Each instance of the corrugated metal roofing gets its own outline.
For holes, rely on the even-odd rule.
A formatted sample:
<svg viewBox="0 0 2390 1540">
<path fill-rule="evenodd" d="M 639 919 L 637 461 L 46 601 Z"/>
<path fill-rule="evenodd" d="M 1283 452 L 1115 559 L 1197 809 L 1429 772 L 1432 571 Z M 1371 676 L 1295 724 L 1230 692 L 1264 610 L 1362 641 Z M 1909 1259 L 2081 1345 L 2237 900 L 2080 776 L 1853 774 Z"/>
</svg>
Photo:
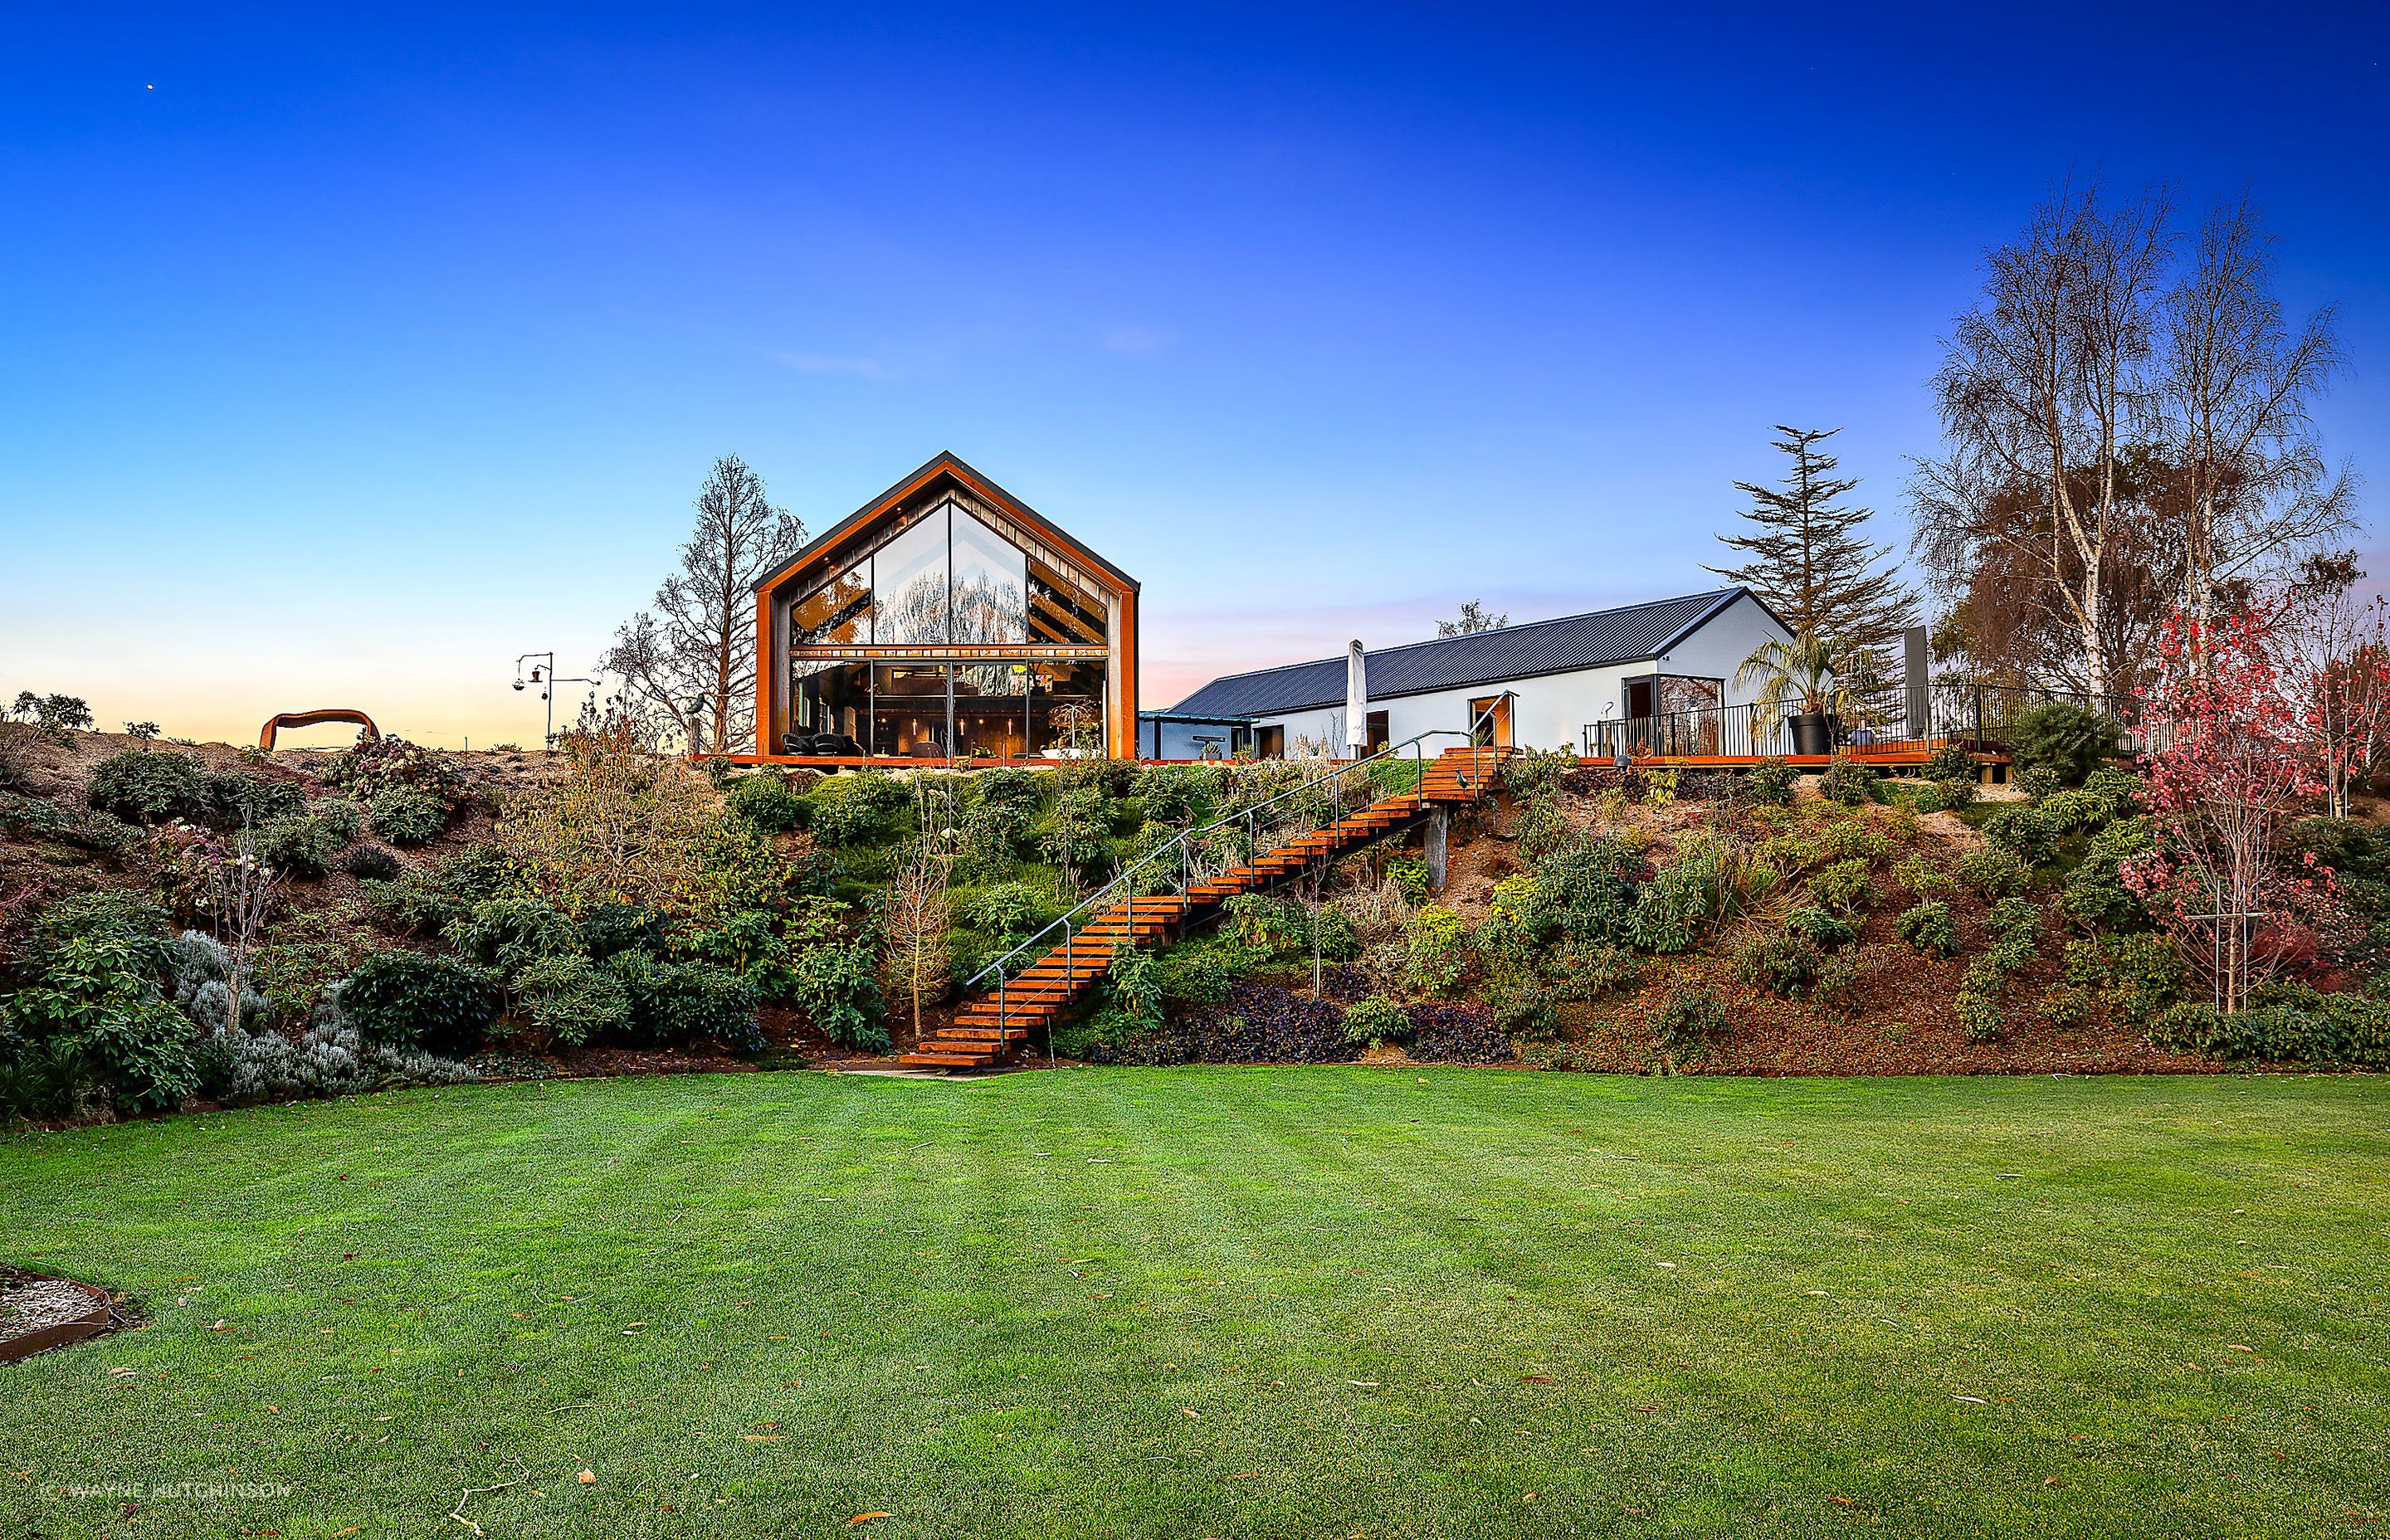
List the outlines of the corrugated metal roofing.
<svg viewBox="0 0 2390 1540">
<path fill-rule="evenodd" d="M 1441 638 L 1367 653 L 1368 688 L 1372 699 L 1475 687 L 1657 658 L 1676 640 L 1748 592 L 1733 587 L 1465 635 Z M 1343 704 L 1346 659 L 1338 657 L 1214 679 L 1170 710 L 1174 713 L 1262 717 Z"/>
</svg>

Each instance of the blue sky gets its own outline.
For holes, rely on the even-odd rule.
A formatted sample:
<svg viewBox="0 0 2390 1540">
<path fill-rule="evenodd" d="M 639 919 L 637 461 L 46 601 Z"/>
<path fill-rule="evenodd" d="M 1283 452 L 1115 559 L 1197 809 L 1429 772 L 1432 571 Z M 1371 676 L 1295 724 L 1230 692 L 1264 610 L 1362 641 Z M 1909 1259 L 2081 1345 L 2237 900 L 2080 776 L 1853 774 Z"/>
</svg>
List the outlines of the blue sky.
<svg viewBox="0 0 2390 1540">
<path fill-rule="evenodd" d="M 2390 98 L 2383 8 L 2270 6 L 2258 23 L 2194 7 L 1432 8 L 702 7 L 132 9 L 61 7 L 11 19 L 0 104 L 0 687 L 82 693 L 101 716 L 238 741 L 272 711 L 351 703 L 428 742 L 537 738 L 536 704 L 507 688 L 515 653 L 553 647 L 575 674 L 655 585 L 712 457 L 737 451 L 817 531 L 941 448 L 957 452 L 1144 580 L 1150 707 L 1222 671 L 1416 638 L 1470 597 L 1525 619 L 1703 586 L 1740 480 L 1772 477 L 1771 423 L 1844 427 L 1837 445 L 1899 540 L 1905 457 L 1936 447 L 1924 383 L 1978 263 L 2057 178 L 2172 182 L 2188 204 L 2247 189 L 2268 211 L 2292 304 L 2338 303 L 2353 368 L 2325 407 L 2328 444 L 2379 477 L 2390 460 Z"/>
</svg>

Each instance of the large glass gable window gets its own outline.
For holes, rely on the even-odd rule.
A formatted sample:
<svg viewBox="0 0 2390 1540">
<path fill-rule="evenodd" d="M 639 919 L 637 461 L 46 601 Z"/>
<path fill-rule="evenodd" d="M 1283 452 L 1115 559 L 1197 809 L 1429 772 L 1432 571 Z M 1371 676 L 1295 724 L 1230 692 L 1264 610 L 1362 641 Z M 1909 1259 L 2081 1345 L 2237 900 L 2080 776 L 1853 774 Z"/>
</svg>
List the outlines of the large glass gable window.
<svg viewBox="0 0 2390 1540">
<path fill-rule="evenodd" d="M 1033 569 L 1028 556 L 967 510 L 949 501 L 941 504 L 864 560 L 798 599 L 791 609 L 790 640 L 800 646 L 866 645 L 1020 644 L 1039 638 L 1102 645 L 1101 610 L 1065 587 L 1055 574 Z"/>
</svg>

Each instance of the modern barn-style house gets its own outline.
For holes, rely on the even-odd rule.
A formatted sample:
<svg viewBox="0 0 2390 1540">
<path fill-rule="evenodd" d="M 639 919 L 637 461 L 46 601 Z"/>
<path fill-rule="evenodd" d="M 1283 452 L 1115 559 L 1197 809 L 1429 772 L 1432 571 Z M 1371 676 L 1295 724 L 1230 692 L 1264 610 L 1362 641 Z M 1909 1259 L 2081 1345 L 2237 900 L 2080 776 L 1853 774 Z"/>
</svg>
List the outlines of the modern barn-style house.
<svg viewBox="0 0 2390 1540">
<path fill-rule="evenodd" d="M 1138 583 L 948 452 L 941 454 L 810 544 L 757 584 L 759 756 L 1021 759 L 1073 751 L 1132 758 L 1136 751 Z"/>
<path fill-rule="evenodd" d="M 1361 741 L 1372 750 L 1427 730 L 1458 728 L 1484 719 L 1481 736 L 1498 747 L 1574 748 L 1584 753 L 1612 753 L 1628 725 L 1745 705 L 1754 698 L 1734 681 L 1740 667 L 1765 641 L 1791 639 L 1785 624 L 1746 588 L 1733 587 L 1366 652 L 1368 712 Z M 1302 743 L 1333 745 L 1340 753 L 1351 739 L 1347 713 L 1347 659 L 1340 657 L 1222 677 L 1145 722 L 1146 752 L 1156 758 L 1197 758 L 1209 739 L 1273 758 Z M 1629 741 L 1632 752 L 1650 753 L 1651 745 Z M 1701 752 L 1698 742 L 1676 751 Z"/>
<path fill-rule="evenodd" d="M 1138 713 L 1138 582 L 949 452 L 941 454 L 837 524 L 757 584 L 757 758 L 831 764 L 877 761 L 1015 763 L 1088 755 L 1169 761 L 1373 749 L 1472 728 L 1484 747 L 1572 749 L 1587 756 L 1749 764 L 1792 748 L 1779 708 L 1761 706 L 1735 676 L 1764 642 L 1790 640 L 1787 625 L 1747 588 L 1730 587 L 1364 652 L 1360 732 L 1348 720 L 1348 658 L 1332 658 L 1219 677 L 1166 711 Z M 1899 754 L 1922 758 L 1925 708 L 1913 700 L 1898 716 Z M 1924 679 L 1921 635 L 1912 638 L 1911 679 Z"/>
</svg>

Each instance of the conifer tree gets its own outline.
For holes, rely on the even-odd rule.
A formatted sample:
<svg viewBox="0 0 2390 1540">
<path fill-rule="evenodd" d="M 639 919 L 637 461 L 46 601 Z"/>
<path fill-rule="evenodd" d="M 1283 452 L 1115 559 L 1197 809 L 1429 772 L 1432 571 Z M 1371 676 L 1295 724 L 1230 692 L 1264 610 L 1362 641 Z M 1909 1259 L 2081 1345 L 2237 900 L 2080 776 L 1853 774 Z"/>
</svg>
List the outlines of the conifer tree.
<svg viewBox="0 0 2390 1540">
<path fill-rule="evenodd" d="M 1892 547 L 1872 545 L 1862 533 L 1874 510 L 1838 504 L 1859 482 L 1833 475 L 1839 462 L 1819 445 L 1840 430 L 1815 430 L 1778 425 L 1774 446 L 1792 457 L 1792 466 L 1780 489 L 1737 481 L 1736 488 L 1754 501 L 1741 516 L 1756 527 L 1752 534 L 1720 534 L 1721 541 L 1752 558 L 1738 567 L 1706 569 L 1751 589 L 1795 632 L 1828 638 L 1840 649 L 1887 649 L 1909 622 L 1918 594 L 1899 582 L 1895 571 L 1876 570 Z"/>
</svg>

